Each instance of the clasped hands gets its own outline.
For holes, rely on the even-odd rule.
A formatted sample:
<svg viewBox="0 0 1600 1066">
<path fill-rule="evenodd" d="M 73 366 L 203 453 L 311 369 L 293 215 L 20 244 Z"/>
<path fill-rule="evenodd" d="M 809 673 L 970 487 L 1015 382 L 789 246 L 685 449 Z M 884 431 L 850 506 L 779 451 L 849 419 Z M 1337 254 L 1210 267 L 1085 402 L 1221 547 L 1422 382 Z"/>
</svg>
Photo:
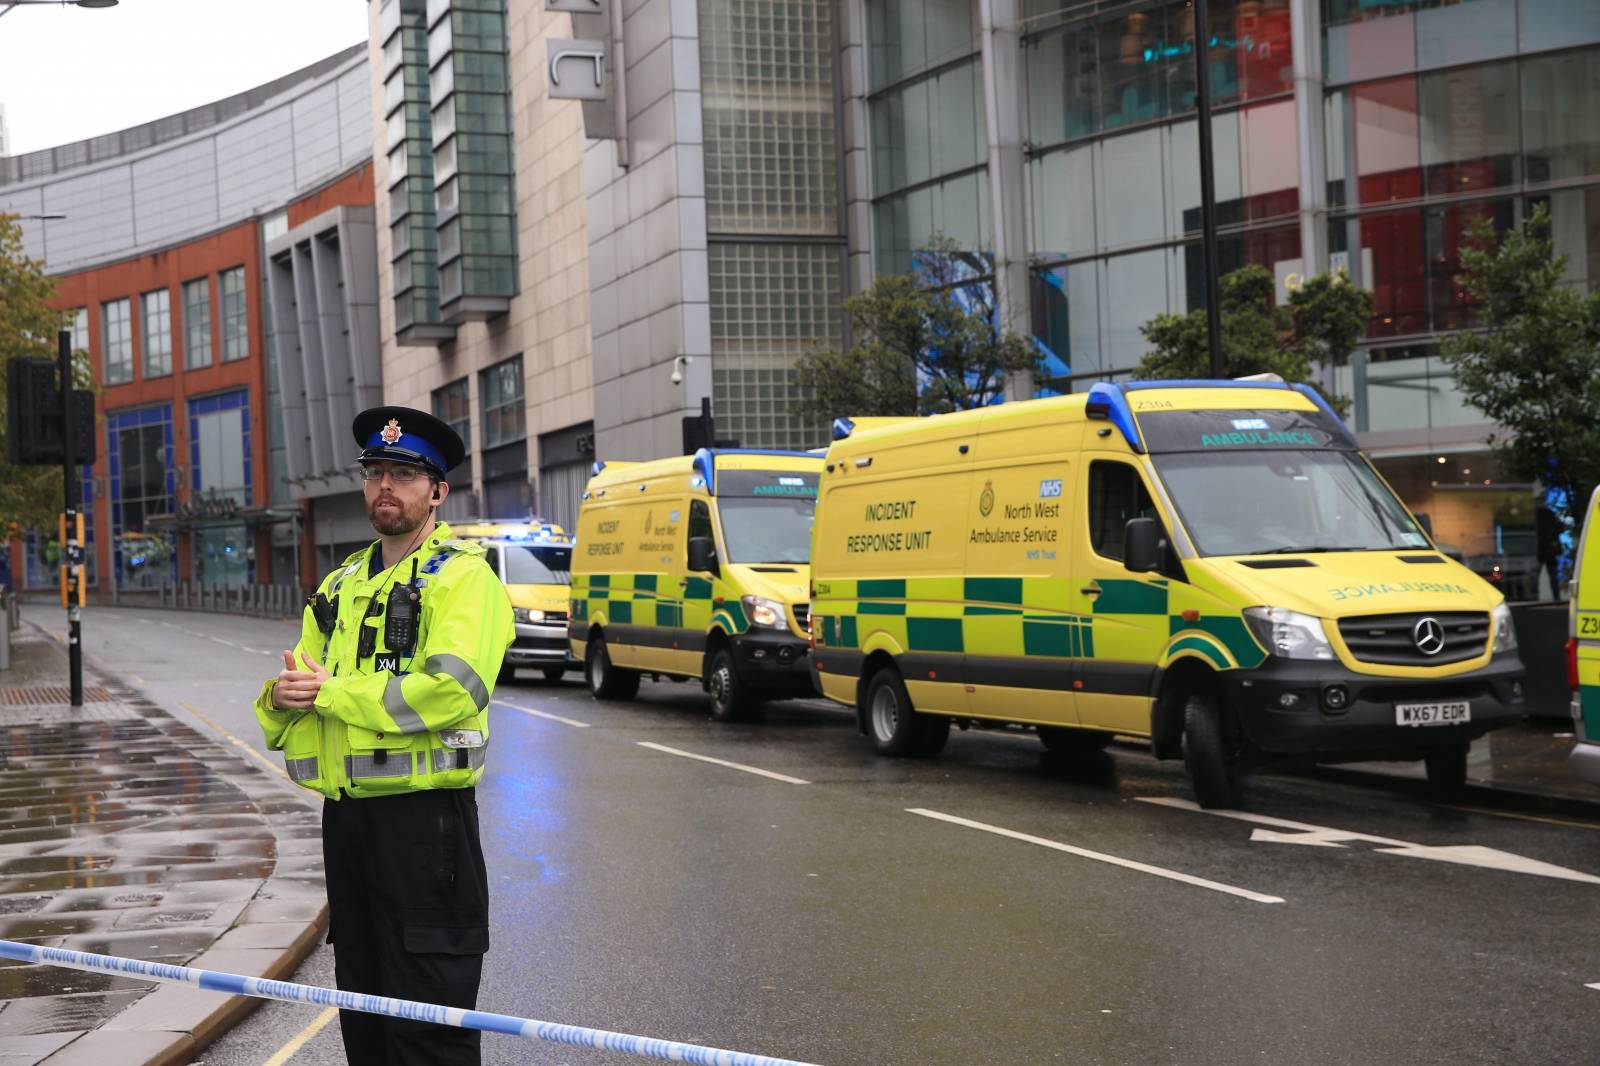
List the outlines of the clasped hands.
<svg viewBox="0 0 1600 1066">
<path fill-rule="evenodd" d="M 287 650 L 283 653 L 284 668 L 278 675 L 272 690 L 273 706 L 280 709 L 312 709 L 322 684 L 329 676 L 328 671 L 309 652 L 301 651 L 301 657 L 307 670 L 298 670 L 292 652 Z"/>
</svg>

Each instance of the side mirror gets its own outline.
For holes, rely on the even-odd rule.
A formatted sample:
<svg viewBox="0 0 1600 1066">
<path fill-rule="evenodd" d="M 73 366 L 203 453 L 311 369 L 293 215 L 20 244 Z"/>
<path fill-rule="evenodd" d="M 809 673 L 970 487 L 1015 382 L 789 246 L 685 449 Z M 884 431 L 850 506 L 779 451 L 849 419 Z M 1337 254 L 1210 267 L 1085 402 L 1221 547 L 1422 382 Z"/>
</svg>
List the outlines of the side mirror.
<svg viewBox="0 0 1600 1066">
<path fill-rule="evenodd" d="M 1158 523 L 1154 518 L 1142 517 L 1129 520 L 1126 525 L 1124 539 L 1124 565 L 1127 570 L 1137 573 L 1159 572 L 1165 550 L 1165 546 Z"/>
<path fill-rule="evenodd" d="M 707 537 L 692 537 L 687 542 L 688 562 L 688 571 L 718 573 L 718 565 L 714 541 Z"/>
</svg>

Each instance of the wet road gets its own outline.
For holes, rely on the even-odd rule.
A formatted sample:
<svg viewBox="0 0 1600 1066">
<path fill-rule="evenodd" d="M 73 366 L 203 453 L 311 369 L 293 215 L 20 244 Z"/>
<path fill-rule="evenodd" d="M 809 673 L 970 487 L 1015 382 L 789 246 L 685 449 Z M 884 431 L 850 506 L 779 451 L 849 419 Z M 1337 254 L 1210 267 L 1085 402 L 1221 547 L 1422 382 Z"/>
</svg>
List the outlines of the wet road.
<svg viewBox="0 0 1600 1066">
<path fill-rule="evenodd" d="M 478 791 L 494 899 L 494 939 L 479 1005 L 484 1009 L 835 1064 L 1328 1062 L 1591 1063 L 1600 1044 L 1600 876 L 1600 825 L 1476 814 L 1311 778 L 1263 775 L 1250 782 L 1248 818 L 1190 809 L 1181 769 L 1130 748 L 1076 763 L 1049 756 L 1032 736 L 958 732 L 937 761 L 891 761 L 874 756 L 846 711 L 821 702 L 775 704 L 761 722 L 728 727 L 709 721 L 696 689 L 647 683 L 633 704 L 596 704 L 575 680 L 559 687 L 530 681 L 497 689 L 489 776 Z M 175 713 L 199 712 L 209 724 L 259 748 L 247 705 L 294 629 L 283 623 L 148 611 L 94 611 L 85 620 L 88 653 Z M 337 1025 L 322 1029 L 286 1057 L 272 1058 L 318 1016 L 314 1010 L 271 1004 L 202 1055 L 208 1065 L 339 1063 Z M 586 1064 L 645 1060 L 488 1038 L 485 1062 Z M 319 948 L 296 979 L 329 984 L 332 957 Z"/>
</svg>

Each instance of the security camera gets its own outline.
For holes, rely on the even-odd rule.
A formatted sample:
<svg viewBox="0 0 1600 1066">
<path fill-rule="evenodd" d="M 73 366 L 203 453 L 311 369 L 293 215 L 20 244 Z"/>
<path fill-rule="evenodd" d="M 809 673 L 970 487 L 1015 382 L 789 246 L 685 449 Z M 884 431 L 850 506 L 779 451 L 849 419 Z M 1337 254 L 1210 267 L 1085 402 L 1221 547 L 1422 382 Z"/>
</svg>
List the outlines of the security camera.
<svg viewBox="0 0 1600 1066">
<path fill-rule="evenodd" d="M 680 354 L 674 357 L 673 368 L 670 376 L 670 380 L 673 385 L 680 385 L 683 381 L 683 369 L 692 357 Z"/>
<path fill-rule="evenodd" d="M 680 369 L 675 365 L 670 377 L 671 384 L 677 385 L 682 383 L 683 377 Z"/>
</svg>

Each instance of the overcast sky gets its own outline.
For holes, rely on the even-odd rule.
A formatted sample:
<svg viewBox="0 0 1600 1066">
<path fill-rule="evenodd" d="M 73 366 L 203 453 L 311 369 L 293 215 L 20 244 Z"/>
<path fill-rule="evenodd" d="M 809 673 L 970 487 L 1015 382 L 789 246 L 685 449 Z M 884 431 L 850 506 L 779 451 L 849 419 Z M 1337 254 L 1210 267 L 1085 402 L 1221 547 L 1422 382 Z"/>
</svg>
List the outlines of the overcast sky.
<svg viewBox="0 0 1600 1066">
<path fill-rule="evenodd" d="M 96 10 L 50 4 L 7 6 L 0 0 L 0 95 L 11 137 L 10 154 L 20 154 L 130 127 L 250 89 L 366 40 L 368 0 L 124 0 L 115 8 Z"/>
</svg>

